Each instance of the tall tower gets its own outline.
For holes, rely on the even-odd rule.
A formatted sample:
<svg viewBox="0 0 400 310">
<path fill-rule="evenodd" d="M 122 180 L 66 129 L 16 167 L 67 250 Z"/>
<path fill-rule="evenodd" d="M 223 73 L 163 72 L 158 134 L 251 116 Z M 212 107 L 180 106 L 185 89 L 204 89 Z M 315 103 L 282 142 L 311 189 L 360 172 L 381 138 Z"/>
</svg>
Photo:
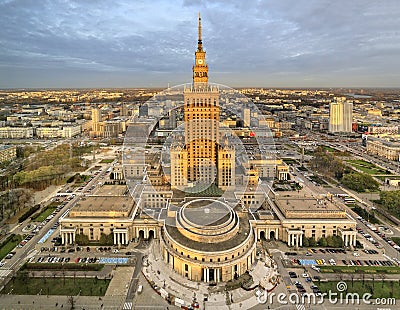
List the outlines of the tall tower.
<svg viewBox="0 0 400 310">
<path fill-rule="evenodd" d="M 217 152 L 219 136 L 219 90 L 215 87 L 210 87 L 208 83 L 208 66 L 206 62 L 206 53 L 203 49 L 202 36 L 201 18 L 199 13 L 198 22 L 198 45 L 195 54 L 195 63 L 193 67 L 193 83 L 191 88 L 184 89 L 184 99 L 185 143 L 188 153 L 188 182 L 196 182 L 211 183 L 215 180 L 217 171 Z"/>
<path fill-rule="evenodd" d="M 206 60 L 206 53 L 203 49 L 201 18 L 199 13 L 198 22 L 198 45 L 195 54 L 195 63 L 193 67 L 193 82 L 190 87 L 186 87 L 184 91 L 184 114 L 185 132 L 184 143 L 178 143 L 171 148 L 171 186 L 192 187 L 198 185 L 210 185 L 213 183 L 223 189 L 230 187 L 234 185 L 235 177 L 235 163 L 234 150 L 230 148 L 227 139 L 224 140 L 224 145 L 219 145 L 219 116 L 220 112 L 219 99 L 219 88 L 208 84 L 208 66 Z"/>
</svg>

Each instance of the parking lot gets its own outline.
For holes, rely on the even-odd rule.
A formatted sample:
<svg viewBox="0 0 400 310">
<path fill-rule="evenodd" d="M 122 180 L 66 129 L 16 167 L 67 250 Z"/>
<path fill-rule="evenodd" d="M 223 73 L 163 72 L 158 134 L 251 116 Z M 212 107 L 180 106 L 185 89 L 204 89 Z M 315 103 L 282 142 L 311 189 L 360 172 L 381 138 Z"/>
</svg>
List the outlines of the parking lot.
<svg viewBox="0 0 400 310">
<path fill-rule="evenodd" d="M 293 266 L 322 266 L 326 265 L 337 266 L 335 265 L 344 266 L 397 266 L 397 262 L 384 256 L 384 255 L 376 250 L 370 249 L 347 251 L 343 249 L 308 249 L 306 255 L 298 254 L 295 252 L 288 252 L 286 256 Z"/>
</svg>

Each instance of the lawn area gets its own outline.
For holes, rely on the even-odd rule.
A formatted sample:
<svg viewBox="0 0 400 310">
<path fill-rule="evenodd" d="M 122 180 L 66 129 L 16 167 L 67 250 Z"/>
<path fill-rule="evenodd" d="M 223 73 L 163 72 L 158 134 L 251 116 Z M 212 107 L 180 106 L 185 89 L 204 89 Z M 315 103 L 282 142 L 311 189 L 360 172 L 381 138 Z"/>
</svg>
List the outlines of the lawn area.
<svg viewBox="0 0 400 310">
<path fill-rule="evenodd" d="M 111 163 L 115 160 L 113 159 L 103 159 L 99 162 L 102 163 Z"/>
<path fill-rule="evenodd" d="M 400 237 L 393 237 L 391 238 L 393 242 L 394 242 L 398 245 L 400 246 Z"/>
<path fill-rule="evenodd" d="M 300 166 L 297 168 L 301 171 L 308 171 L 307 167 L 306 169 L 303 165 L 301 166 Z"/>
<path fill-rule="evenodd" d="M 30 295 L 35 295 L 39 294 L 46 295 L 70 295 L 74 296 L 78 294 L 84 296 L 104 296 L 105 293 L 110 282 L 110 280 L 91 278 L 73 278 L 33 277 L 29 277 L 20 272 L 19 274 L 8 283 L 1 292 L 1 294 Z"/>
<path fill-rule="evenodd" d="M 39 214 L 33 217 L 32 220 L 33 221 L 37 222 L 41 222 L 45 220 L 52 212 L 56 210 L 56 207 L 54 206 L 48 206 Z"/>
<path fill-rule="evenodd" d="M 0 260 L 2 260 L 8 253 L 14 249 L 16 245 L 20 243 L 22 240 L 22 236 L 18 235 L 11 235 L 5 242 L 1 244 L 0 253 Z"/>
<path fill-rule="evenodd" d="M 84 183 L 89 180 L 91 176 L 89 175 L 80 174 L 79 177 L 75 178 L 75 179 L 74 183 L 76 184 L 80 184 Z"/>
<path fill-rule="evenodd" d="M 337 152 L 337 150 L 329 146 L 324 145 L 320 146 L 325 150 L 329 152 Z"/>
<path fill-rule="evenodd" d="M 317 266 L 321 268 L 320 269 L 321 273 L 346 273 L 365 274 L 369 274 L 377 276 L 379 274 L 400 274 L 400 267 L 394 266 Z"/>
<path fill-rule="evenodd" d="M 345 162 L 347 162 L 355 168 L 365 173 L 372 175 L 387 174 L 387 172 L 373 164 L 363 160 L 348 160 Z"/>
<path fill-rule="evenodd" d="M 310 179 L 320 185 L 328 185 L 323 179 L 317 176 L 313 175 L 309 177 L 311 178 Z"/>
<path fill-rule="evenodd" d="M 362 295 L 366 293 L 372 294 L 372 298 L 393 298 L 400 299 L 400 281 L 384 281 L 382 284 L 382 280 L 379 277 L 372 281 L 370 279 L 363 281 L 354 281 L 348 280 L 344 282 L 347 284 L 347 290 L 342 293 L 358 293 L 361 301 Z M 330 289 L 330 291 L 338 294 L 337 285 L 338 281 L 331 281 L 329 282 L 320 282 L 318 285 L 322 293 L 328 293 Z"/>
<path fill-rule="evenodd" d="M 290 158 L 283 158 L 282 160 L 287 164 L 298 164 L 298 161 L 294 159 Z"/>
<path fill-rule="evenodd" d="M 206 188 L 202 191 L 198 192 L 190 192 L 191 188 L 187 188 L 186 191 L 187 189 L 186 195 L 189 197 L 221 197 L 224 192 L 220 189 L 214 184 L 211 184 L 210 186 Z"/>
</svg>

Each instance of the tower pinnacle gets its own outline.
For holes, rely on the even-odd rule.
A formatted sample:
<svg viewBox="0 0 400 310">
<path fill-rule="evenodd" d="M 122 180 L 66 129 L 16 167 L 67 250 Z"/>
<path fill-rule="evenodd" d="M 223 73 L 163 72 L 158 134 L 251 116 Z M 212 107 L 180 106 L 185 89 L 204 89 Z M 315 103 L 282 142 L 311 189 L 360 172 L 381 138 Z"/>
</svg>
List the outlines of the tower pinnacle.
<svg viewBox="0 0 400 310">
<path fill-rule="evenodd" d="M 195 64 L 193 67 L 193 80 L 195 87 L 203 87 L 207 86 L 208 80 L 208 66 L 206 62 L 206 53 L 203 49 L 202 42 L 202 29 L 200 13 L 198 15 L 198 47 L 196 52 L 195 53 Z"/>
<path fill-rule="evenodd" d="M 201 22 L 200 11 L 198 14 L 198 51 L 202 51 L 202 29 Z"/>
</svg>

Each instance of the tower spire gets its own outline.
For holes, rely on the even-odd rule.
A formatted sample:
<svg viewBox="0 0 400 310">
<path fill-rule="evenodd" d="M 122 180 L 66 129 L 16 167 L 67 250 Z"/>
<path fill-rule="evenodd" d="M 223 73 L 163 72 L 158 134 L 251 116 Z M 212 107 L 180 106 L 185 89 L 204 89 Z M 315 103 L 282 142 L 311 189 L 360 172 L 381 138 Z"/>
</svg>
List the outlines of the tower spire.
<svg viewBox="0 0 400 310">
<path fill-rule="evenodd" d="M 201 20 L 200 11 L 198 14 L 198 51 L 202 51 L 202 31 Z"/>
</svg>

